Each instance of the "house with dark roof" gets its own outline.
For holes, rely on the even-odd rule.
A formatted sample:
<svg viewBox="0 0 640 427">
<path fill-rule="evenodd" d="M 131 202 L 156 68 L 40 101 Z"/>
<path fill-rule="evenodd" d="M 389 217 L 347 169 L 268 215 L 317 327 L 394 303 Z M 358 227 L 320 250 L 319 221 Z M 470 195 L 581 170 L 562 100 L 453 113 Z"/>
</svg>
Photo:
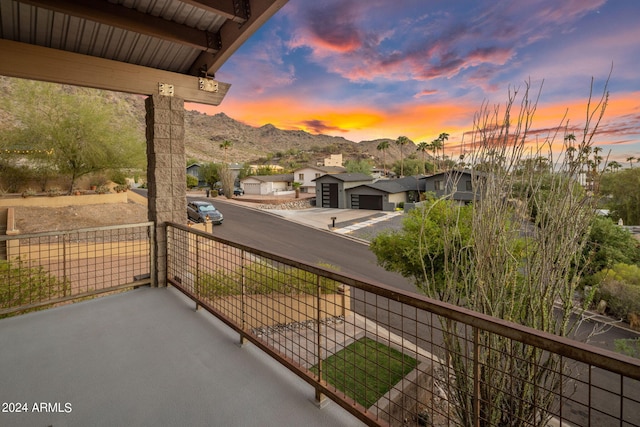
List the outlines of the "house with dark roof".
<svg viewBox="0 0 640 427">
<path fill-rule="evenodd" d="M 338 174 L 327 174 L 314 179 L 316 186 L 316 204 L 318 207 L 331 208 L 349 208 L 350 204 L 347 202 L 345 190 L 365 184 L 373 183 L 373 178 L 369 175 L 361 173 L 340 173 Z"/>
<path fill-rule="evenodd" d="M 424 191 L 434 193 L 437 198 L 447 196 L 453 200 L 463 203 L 469 203 L 475 200 L 477 196 L 474 191 L 475 183 L 473 183 L 485 175 L 477 172 L 472 173 L 470 170 L 450 170 L 422 178 L 424 185 Z"/>
<path fill-rule="evenodd" d="M 419 200 L 419 193 L 424 191 L 424 181 L 422 181 L 423 176 L 411 176 L 398 179 L 380 180 L 355 187 L 346 190 L 346 195 L 349 206 L 348 207 L 352 209 L 364 209 L 388 211 L 392 211 L 402 204 Z"/>
<path fill-rule="evenodd" d="M 240 181 L 241 187 L 244 191 L 246 195 L 274 195 L 289 191 L 293 191 L 292 186 L 294 179 L 293 174 L 279 174 L 277 175 L 266 175 L 245 177 Z"/>
<path fill-rule="evenodd" d="M 206 182 L 203 178 L 201 173 L 201 169 L 202 165 L 199 163 L 194 163 L 186 167 L 186 173 L 189 175 L 193 176 L 198 179 L 198 186 L 201 187 L 206 186 Z"/>
<path fill-rule="evenodd" d="M 326 174 L 337 174 L 346 172 L 346 168 L 339 166 L 305 166 L 294 171 L 294 181 L 300 184 L 300 191 L 303 193 L 315 193 L 316 184 L 314 180 Z"/>
</svg>

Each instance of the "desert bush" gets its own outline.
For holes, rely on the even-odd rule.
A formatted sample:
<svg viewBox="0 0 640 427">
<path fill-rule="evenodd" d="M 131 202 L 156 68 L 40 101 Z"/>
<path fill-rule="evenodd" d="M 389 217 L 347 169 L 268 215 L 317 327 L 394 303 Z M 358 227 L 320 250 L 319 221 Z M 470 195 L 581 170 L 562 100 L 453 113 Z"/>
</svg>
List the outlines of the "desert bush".
<svg viewBox="0 0 640 427">
<path fill-rule="evenodd" d="M 607 301 L 607 309 L 610 314 L 618 318 L 625 319 L 632 313 L 640 313 L 640 266 L 624 264 L 619 263 L 609 269 L 605 269 L 594 275 L 594 281 L 598 283 L 595 296 L 595 302 L 602 300 Z"/>
<path fill-rule="evenodd" d="M 200 278 L 196 284 L 202 296 L 227 296 L 240 294 L 242 289 L 242 273 L 244 269 L 245 294 L 286 294 L 290 295 L 307 294 L 316 294 L 318 282 L 317 275 L 300 269 L 288 266 L 281 266 L 277 267 L 263 261 L 264 262 L 256 262 L 229 272 L 200 273 Z M 339 283 L 333 280 L 324 277 L 320 279 L 320 284 L 323 294 L 332 294 L 338 291 Z"/>
<path fill-rule="evenodd" d="M 191 189 L 192 189 L 198 186 L 198 178 L 192 175 L 188 174 L 186 176 L 186 183 L 188 188 Z"/>
<path fill-rule="evenodd" d="M 18 259 L 11 261 L 0 260 L 0 308 L 4 309 L 11 308 L 54 299 L 62 296 L 70 292 L 70 283 L 66 280 L 62 280 L 50 274 L 41 266 L 30 267 L 25 261 Z"/>
<path fill-rule="evenodd" d="M 636 358 L 640 358 L 640 338 L 633 339 L 622 339 L 614 340 L 615 350 L 620 353 Z"/>
<path fill-rule="evenodd" d="M 126 177 L 124 173 L 120 170 L 112 170 L 110 173 L 110 180 L 115 183 L 121 185 L 125 185 L 126 183 Z"/>
</svg>

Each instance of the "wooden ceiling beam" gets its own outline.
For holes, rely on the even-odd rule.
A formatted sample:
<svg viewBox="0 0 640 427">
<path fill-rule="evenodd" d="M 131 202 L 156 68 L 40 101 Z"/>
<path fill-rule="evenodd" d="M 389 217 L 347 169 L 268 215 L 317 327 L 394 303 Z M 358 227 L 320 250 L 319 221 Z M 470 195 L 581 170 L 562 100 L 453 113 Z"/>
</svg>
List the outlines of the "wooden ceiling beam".
<svg viewBox="0 0 640 427">
<path fill-rule="evenodd" d="M 237 0 L 233 1 L 229 0 L 181 0 L 182 2 L 207 11 L 224 17 L 237 23 L 243 23 L 247 21 L 247 17 L 243 9 L 242 5 L 246 0 Z"/>
<path fill-rule="evenodd" d="M 208 42 L 208 35 L 206 31 L 196 29 L 160 18 L 139 12 L 135 10 L 104 1 L 98 2 L 90 0 L 20 0 L 23 3 L 106 25 L 195 48 L 212 53 L 218 50 Z"/>
<path fill-rule="evenodd" d="M 159 94 L 159 84 L 173 85 L 174 95 L 184 101 L 217 106 L 222 102 L 231 85 L 227 83 L 218 82 L 218 92 L 211 92 L 199 90 L 199 79 L 196 77 L 105 59 L 12 41 L 0 40 L 0 75 L 108 90 L 144 95 Z"/>
<path fill-rule="evenodd" d="M 213 75 L 231 56 L 235 51 L 269 19 L 281 8 L 287 3 L 287 0 L 248 0 L 250 5 L 250 17 L 245 23 L 240 25 L 232 21 L 226 21 L 220 30 L 221 48 L 217 53 L 203 52 L 194 63 L 191 69 L 191 74 L 200 75 L 202 70 L 206 70 L 208 74 Z"/>
</svg>

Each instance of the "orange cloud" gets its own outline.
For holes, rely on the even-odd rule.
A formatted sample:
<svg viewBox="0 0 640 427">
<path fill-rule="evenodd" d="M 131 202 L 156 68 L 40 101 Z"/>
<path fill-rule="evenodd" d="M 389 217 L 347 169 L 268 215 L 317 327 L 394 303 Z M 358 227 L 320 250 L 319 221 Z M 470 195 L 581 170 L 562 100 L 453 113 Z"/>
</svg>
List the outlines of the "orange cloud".
<svg viewBox="0 0 640 427">
<path fill-rule="evenodd" d="M 343 137 L 356 142 L 384 138 L 395 139 L 402 134 L 417 143 L 423 141 L 430 142 L 444 131 L 450 135 L 445 147 L 447 155 L 456 157 L 470 145 L 474 117 L 480 106 L 478 102 L 461 100 L 432 103 L 416 103 L 386 110 L 384 104 L 378 107 L 367 105 L 338 105 L 321 104 L 290 97 L 280 97 L 249 102 L 233 99 L 226 100 L 219 108 L 188 103 L 187 108 L 211 114 L 222 112 L 235 119 L 256 127 L 270 123 L 279 128 L 289 130 L 303 130 L 309 132 Z M 530 133 L 530 143 L 533 148 L 549 139 L 555 138 L 554 147 L 559 147 L 564 137 L 564 129 L 559 129 L 566 114 L 569 124 L 569 133 L 581 135 L 585 120 L 587 99 L 548 103 L 540 102 L 536 111 Z M 608 107 L 595 140 L 595 145 L 603 147 L 636 142 L 630 135 L 640 135 L 640 92 L 617 93 L 611 97 Z M 519 103 L 515 103 L 512 113 L 516 121 Z M 593 99 L 592 109 L 598 100 Z M 499 110 L 504 112 L 504 105 Z"/>
</svg>

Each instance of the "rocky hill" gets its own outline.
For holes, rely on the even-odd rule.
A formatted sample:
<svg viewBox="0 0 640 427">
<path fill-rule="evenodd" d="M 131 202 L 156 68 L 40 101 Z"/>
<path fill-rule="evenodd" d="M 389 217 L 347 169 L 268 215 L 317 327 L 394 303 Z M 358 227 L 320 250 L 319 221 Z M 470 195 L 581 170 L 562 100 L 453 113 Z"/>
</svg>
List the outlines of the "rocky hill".
<svg viewBox="0 0 640 427">
<path fill-rule="evenodd" d="M 222 113 L 211 116 L 194 111 L 187 111 L 186 118 L 185 140 L 187 157 L 205 161 L 223 161 L 225 157 L 230 162 L 262 163 L 266 162 L 277 163 L 287 167 L 287 163 L 314 164 L 331 154 L 342 154 L 345 161 L 351 159 L 372 159 L 377 163 L 382 163 L 382 153 L 376 148 L 381 140 L 354 142 L 341 137 L 335 137 L 320 134 L 316 135 L 300 130 L 282 130 L 270 124 L 259 127 L 253 127 L 233 119 Z M 386 154 L 386 160 L 388 164 L 399 158 L 400 154 L 399 149 L 392 143 Z M 226 154 L 219 146 L 224 140 L 232 143 Z"/>
<path fill-rule="evenodd" d="M 311 134 L 301 130 L 282 130 L 270 124 L 259 127 L 253 127 L 229 117 L 223 113 L 209 115 L 187 110 L 185 117 L 185 134 L 186 154 L 188 159 L 195 159 L 201 162 L 219 162 L 223 161 L 254 164 L 274 163 L 287 167 L 318 164 L 330 154 L 343 154 L 343 160 L 372 159 L 377 166 L 382 166 L 382 152 L 376 148 L 381 140 L 354 142 L 341 137 Z M 139 125 L 140 138 L 144 138 L 145 130 L 145 114 L 144 97 L 116 92 L 96 91 L 105 102 L 117 103 L 123 101 L 127 103 L 126 114 L 133 116 Z M 13 92 L 17 79 L 0 76 L 0 97 L 4 98 L 14 96 Z M 13 114 L 0 103 L 0 129 L 14 121 Z M 390 139 L 391 143 L 386 153 L 386 161 L 387 165 L 400 158 L 400 150 Z M 219 147 L 222 141 L 231 141 L 231 147 L 225 152 Z M 63 90 L 73 93 L 78 89 L 70 86 L 63 86 Z M 405 148 L 405 157 L 410 154 L 411 149 Z"/>
</svg>

